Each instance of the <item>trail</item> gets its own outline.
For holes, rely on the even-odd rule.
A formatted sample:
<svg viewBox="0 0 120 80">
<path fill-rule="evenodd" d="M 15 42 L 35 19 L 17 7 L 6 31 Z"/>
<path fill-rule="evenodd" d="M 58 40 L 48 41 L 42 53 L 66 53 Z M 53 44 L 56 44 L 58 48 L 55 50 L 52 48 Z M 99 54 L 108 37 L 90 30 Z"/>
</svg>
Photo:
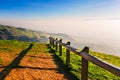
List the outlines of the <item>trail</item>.
<svg viewBox="0 0 120 80">
<path fill-rule="evenodd" d="M 44 52 L 43 51 L 32 48 L 32 46 L 30 46 L 25 50 L 23 50 L 19 55 L 18 53 L 16 57 L 13 57 L 13 60 L 10 62 L 11 63 L 4 66 L 0 66 L 0 78 L 1 78 L 0 80 L 68 80 L 64 74 L 60 72 L 62 71 L 59 70 L 59 68 L 56 64 L 54 59 L 52 55 Z M 8 59 L 12 57 L 8 56 L 7 59 L 8 57 Z M 6 57 L 4 56 L 6 55 L 2 56 L 2 57 Z M 9 55 L 8 53 L 7 55 Z"/>
</svg>

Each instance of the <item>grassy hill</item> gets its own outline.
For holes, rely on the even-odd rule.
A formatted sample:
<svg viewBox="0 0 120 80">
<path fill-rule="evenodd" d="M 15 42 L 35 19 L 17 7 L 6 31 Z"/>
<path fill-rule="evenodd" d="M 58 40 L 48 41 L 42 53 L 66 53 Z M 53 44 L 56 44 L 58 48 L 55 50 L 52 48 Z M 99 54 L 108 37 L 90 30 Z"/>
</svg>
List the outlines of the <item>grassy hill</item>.
<svg viewBox="0 0 120 80">
<path fill-rule="evenodd" d="M 0 39 L 5 40 L 15 40 L 13 39 L 17 40 L 26 41 L 39 42 L 47 42 L 48 40 L 48 38 L 46 37 L 49 35 L 42 32 L 37 32 L 32 30 L 28 30 L 23 28 L 18 28 L 10 26 L 2 25 L 0 25 Z"/>
<path fill-rule="evenodd" d="M 89 80 L 120 80 L 120 77 L 118 77 L 104 69 L 90 62 L 89 63 L 88 71 L 89 73 L 88 72 Z M 70 59 L 70 64 L 68 66 L 68 70 L 78 78 L 80 79 L 81 77 L 80 72 L 81 74 L 81 65 L 82 63 L 81 56 L 76 55 L 75 53 L 71 52 L 70 55 L 71 56 Z M 120 57 L 115 56 L 111 55 L 109 55 L 102 53 L 90 51 L 90 54 L 99 58 L 103 60 L 104 61 L 109 62 L 109 63 L 114 65 L 118 67 L 120 67 Z M 55 53 L 58 57 L 63 63 L 65 66 L 66 64 L 66 50 L 63 46 L 63 51 L 62 49 L 63 53 L 62 51 L 62 56 L 59 56 L 59 51 L 55 51 Z M 54 50 L 56 49 L 54 48 L 53 48 Z"/>
<path fill-rule="evenodd" d="M 40 42 L 44 43 L 48 42 L 48 38 L 51 36 L 61 38 L 68 41 L 68 40 L 72 40 L 73 39 L 69 36 L 65 34 L 61 33 L 48 33 L 40 31 L 29 30 L 24 28 L 18 28 L 11 26 L 4 25 L 0 25 L 0 40 L 18 40 L 23 41 L 36 42 Z"/>
</svg>

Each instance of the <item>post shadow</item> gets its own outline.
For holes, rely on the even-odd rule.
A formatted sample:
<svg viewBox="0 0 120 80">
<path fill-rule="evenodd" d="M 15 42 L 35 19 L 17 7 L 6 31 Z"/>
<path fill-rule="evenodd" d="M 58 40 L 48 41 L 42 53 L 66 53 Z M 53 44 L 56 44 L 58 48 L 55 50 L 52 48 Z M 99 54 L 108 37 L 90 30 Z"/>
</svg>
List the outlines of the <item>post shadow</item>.
<svg viewBox="0 0 120 80">
<path fill-rule="evenodd" d="M 51 53 L 51 55 L 53 58 L 55 63 L 58 67 L 58 72 L 64 74 L 65 77 L 69 80 L 79 80 L 74 74 L 69 71 L 70 67 L 67 66 L 63 64 L 63 62 L 57 54 L 56 56 L 56 50 L 53 49 L 53 47 L 52 49 L 50 45 L 47 45 L 50 50 L 47 52 Z"/>
<path fill-rule="evenodd" d="M 9 74 L 11 70 L 19 65 L 21 59 L 26 55 L 28 51 L 32 48 L 33 44 L 30 44 L 28 48 L 24 50 L 12 61 L 9 65 L 4 68 L 6 69 L 3 69 L 0 73 L 0 80 L 4 80 L 5 77 Z"/>
</svg>

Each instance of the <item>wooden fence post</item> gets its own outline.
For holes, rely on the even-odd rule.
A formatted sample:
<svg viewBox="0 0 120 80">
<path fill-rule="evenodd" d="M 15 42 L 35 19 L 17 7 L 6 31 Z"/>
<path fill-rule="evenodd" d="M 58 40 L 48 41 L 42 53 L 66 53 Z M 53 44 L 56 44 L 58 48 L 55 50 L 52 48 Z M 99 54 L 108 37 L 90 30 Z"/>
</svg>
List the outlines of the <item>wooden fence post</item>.
<svg viewBox="0 0 120 80">
<path fill-rule="evenodd" d="M 50 36 L 50 45 L 52 45 L 52 38 Z"/>
<path fill-rule="evenodd" d="M 88 78 L 88 61 L 82 57 L 82 67 L 81 76 L 81 80 L 87 80 Z M 85 47 L 82 51 L 82 52 L 86 52 L 89 53 L 89 47 Z"/>
<path fill-rule="evenodd" d="M 70 62 L 70 52 L 66 47 L 66 64 L 67 66 Z M 70 41 L 69 43 L 68 41 L 66 45 L 70 45 Z"/>
<path fill-rule="evenodd" d="M 52 38 L 52 42 L 53 48 L 55 47 L 54 40 L 54 38 Z"/>
<path fill-rule="evenodd" d="M 58 38 L 56 38 L 56 45 L 55 43 L 56 47 L 56 52 L 58 50 L 58 46 L 57 42 Z"/>
<path fill-rule="evenodd" d="M 59 42 L 59 55 L 62 56 L 62 45 L 60 43 L 62 43 L 62 39 L 59 40 L 60 44 Z"/>
<path fill-rule="evenodd" d="M 51 37 L 49 37 L 49 45 L 51 45 Z"/>
</svg>

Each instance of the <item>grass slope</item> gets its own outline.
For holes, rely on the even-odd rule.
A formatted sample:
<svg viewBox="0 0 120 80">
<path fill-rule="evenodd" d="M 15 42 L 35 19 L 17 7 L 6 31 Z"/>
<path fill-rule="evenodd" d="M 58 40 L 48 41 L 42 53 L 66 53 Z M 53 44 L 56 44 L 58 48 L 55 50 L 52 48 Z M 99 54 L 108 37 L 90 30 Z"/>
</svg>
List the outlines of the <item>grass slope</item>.
<svg viewBox="0 0 120 80">
<path fill-rule="evenodd" d="M 31 30 L 29 30 L 22 28 L 18 28 L 10 26 L 0 25 L 0 39 L 7 40 L 13 40 L 14 39 L 24 41 L 40 42 L 47 42 L 48 40 L 48 34 L 43 33 L 45 32 L 40 32 L 39 30 L 39 32 Z"/>
<path fill-rule="evenodd" d="M 12 60 L 12 59 L 16 57 L 17 55 L 14 54 L 20 53 L 20 52 L 28 47 L 30 43 L 28 42 L 24 42 L 13 40 L 0 40 L 0 64 L 1 66 L 5 66 L 9 64 Z M 7 58 L 10 57 L 9 59 Z M 2 57 L 3 56 L 5 57 Z"/>
<path fill-rule="evenodd" d="M 17 55 L 18 54 L 23 50 L 25 50 L 31 43 L 34 44 L 33 49 L 37 51 L 35 52 L 36 51 L 32 52 L 28 53 L 30 54 L 32 54 L 30 53 L 35 54 L 39 53 L 39 50 L 43 52 L 41 53 L 45 53 L 49 50 L 46 48 L 46 44 L 39 43 L 34 42 L 36 43 L 30 42 L 26 42 L 14 40 L 0 40 L 0 61 L 0 65 L 4 65 L 4 66 L 10 63 L 12 61 L 8 59 L 7 61 L 7 56 L 9 56 L 12 58 L 14 57 L 14 59 Z M 2 56 L 6 56 L 4 59 L 1 57 Z M 40 46 L 38 45 L 40 44 Z"/>
<path fill-rule="evenodd" d="M 70 40 L 73 41 L 73 40 L 69 35 L 61 33 L 48 33 L 40 31 L 29 30 L 24 28 L 18 28 L 11 26 L 4 25 L 0 25 L 0 40 L 16 40 L 34 42 L 39 42 L 44 43 L 48 42 L 48 38 L 51 36 L 58 37 L 56 38 L 61 38 L 66 41 Z"/>
<path fill-rule="evenodd" d="M 88 67 L 89 72 L 88 75 L 90 80 L 120 80 L 120 77 L 118 77 L 114 75 L 106 70 L 100 67 L 93 64 L 94 63 L 89 62 L 89 69 Z M 81 63 L 82 65 L 81 61 L 81 57 L 77 55 L 72 52 L 70 54 L 71 59 L 70 57 L 70 62 L 71 60 L 70 64 L 68 66 L 69 69 L 72 74 L 76 75 L 76 77 L 80 79 L 81 77 L 80 72 L 81 74 Z M 95 56 L 103 60 L 115 65 L 115 66 L 120 67 L 120 57 L 118 57 L 111 55 L 107 55 L 103 53 L 94 52 L 90 51 L 90 54 Z M 63 55 L 61 56 L 59 56 L 59 52 L 57 50 L 55 54 L 62 60 L 64 65 L 65 65 L 66 55 L 66 50 L 63 46 L 63 53 L 62 51 Z"/>
</svg>

